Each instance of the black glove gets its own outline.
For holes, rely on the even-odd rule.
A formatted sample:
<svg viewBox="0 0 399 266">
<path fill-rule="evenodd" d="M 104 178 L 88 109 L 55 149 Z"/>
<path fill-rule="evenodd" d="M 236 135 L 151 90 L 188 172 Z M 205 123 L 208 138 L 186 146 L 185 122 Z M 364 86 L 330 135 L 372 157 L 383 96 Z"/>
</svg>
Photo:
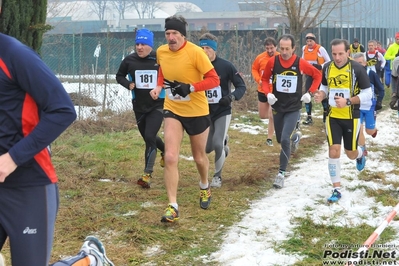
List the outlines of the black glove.
<svg viewBox="0 0 399 266">
<path fill-rule="evenodd" d="M 191 93 L 190 87 L 192 86 L 189 84 L 179 82 L 175 80 L 172 82 L 166 79 L 164 79 L 164 82 L 165 88 L 170 89 L 173 96 L 174 96 L 177 94 L 178 94 L 183 97 L 185 97 L 189 94 Z"/>
<path fill-rule="evenodd" d="M 227 95 L 223 97 L 219 100 L 219 104 L 222 106 L 229 106 L 230 104 L 233 100 L 233 96 L 231 95 Z"/>
<path fill-rule="evenodd" d="M 322 66 L 318 64 L 313 63 L 312 65 L 319 70 L 322 70 Z"/>
<path fill-rule="evenodd" d="M 177 84 L 173 82 L 166 79 L 164 79 L 164 83 L 162 84 L 164 84 L 164 88 L 167 89 L 171 89 L 175 87 L 176 85 L 177 87 Z"/>
<path fill-rule="evenodd" d="M 376 112 L 377 111 L 381 109 L 382 109 L 382 102 L 378 101 L 377 102 L 375 108 Z"/>
</svg>

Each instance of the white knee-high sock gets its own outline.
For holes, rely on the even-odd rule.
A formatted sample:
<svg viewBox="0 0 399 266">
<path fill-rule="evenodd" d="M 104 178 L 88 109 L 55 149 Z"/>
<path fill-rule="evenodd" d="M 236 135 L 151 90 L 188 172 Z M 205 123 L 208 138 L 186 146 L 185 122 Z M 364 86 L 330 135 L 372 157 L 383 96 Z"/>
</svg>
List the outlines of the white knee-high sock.
<svg viewBox="0 0 399 266">
<path fill-rule="evenodd" d="M 329 172 L 330 178 L 332 183 L 340 182 L 340 159 L 338 158 L 329 158 L 328 165 Z"/>
</svg>

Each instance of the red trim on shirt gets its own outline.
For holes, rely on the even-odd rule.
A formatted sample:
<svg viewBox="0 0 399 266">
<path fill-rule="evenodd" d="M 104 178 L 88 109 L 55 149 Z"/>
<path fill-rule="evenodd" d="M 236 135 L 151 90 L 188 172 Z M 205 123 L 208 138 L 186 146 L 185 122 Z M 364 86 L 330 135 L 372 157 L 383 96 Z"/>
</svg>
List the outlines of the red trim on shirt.
<svg viewBox="0 0 399 266">
<path fill-rule="evenodd" d="M 280 63 L 283 68 L 288 68 L 292 66 L 294 62 L 298 55 L 294 55 L 288 60 L 284 60 L 280 54 L 270 58 L 264 70 L 262 77 L 262 89 L 266 95 L 272 92 L 269 85 L 269 81 L 272 73 L 276 56 L 280 57 Z M 299 70 L 303 73 L 309 76 L 312 76 L 313 80 L 312 84 L 309 91 L 313 93 L 317 90 L 321 82 L 322 76 L 320 71 L 302 58 L 300 58 L 299 63 Z"/>
<path fill-rule="evenodd" d="M 163 87 L 164 79 L 163 73 L 160 65 L 158 71 L 158 76 L 157 85 Z"/>
<path fill-rule="evenodd" d="M 2 59 L 0 59 L 0 70 L 1 68 L 9 79 L 12 79 L 12 77 L 6 65 Z"/>
<path fill-rule="evenodd" d="M 204 91 L 213 88 L 217 87 L 220 83 L 220 80 L 218 75 L 215 69 L 213 67 L 211 70 L 206 73 L 205 72 L 204 78 L 202 81 L 192 84 L 194 87 L 196 92 L 197 91 Z"/>
<path fill-rule="evenodd" d="M 39 114 L 37 106 L 35 100 L 29 95 L 27 93 L 25 99 L 23 103 L 22 114 L 22 130 L 24 137 L 30 134 L 39 122 Z M 55 170 L 52 164 L 49 151 L 45 148 L 33 157 L 39 165 L 46 174 L 53 184 L 58 181 Z"/>
</svg>

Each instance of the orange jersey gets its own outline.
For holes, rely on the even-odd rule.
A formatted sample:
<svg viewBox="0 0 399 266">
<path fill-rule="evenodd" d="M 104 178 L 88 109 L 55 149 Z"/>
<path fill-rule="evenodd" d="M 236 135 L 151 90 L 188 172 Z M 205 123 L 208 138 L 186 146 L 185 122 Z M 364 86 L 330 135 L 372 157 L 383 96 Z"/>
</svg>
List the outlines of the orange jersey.
<svg viewBox="0 0 399 266">
<path fill-rule="evenodd" d="M 252 65 L 252 75 L 258 86 L 257 90 L 262 93 L 265 92 L 262 90 L 262 86 L 260 85 L 263 73 L 264 70 L 267 63 L 271 57 L 269 55 L 266 51 L 257 56 L 254 61 Z M 280 52 L 275 52 L 274 55 L 278 55 L 279 53 Z M 272 91 L 272 84 L 270 84 L 270 87 Z"/>
<path fill-rule="evenodd" d="M 305 47 L 303 51 L 304 53 L 304 54 L 303 58 L 307 61 L 311 63 L 316 63 L 320 65 L 322 65 L 325 61 L 325 59 L 319 54 L 319 50 L 321 46 L 318 44 L 316 44 L 312 51 L 309 51 L 308 47 Z"/>
<path fill-rule="evenodd" d="M 167 44 L 160 46 L 156 52 L 158 64 L 160 65 L 160 71 L 159 76 L 167 79 L 171 81 L 177 80 L 177 81 L 193 85 L 196 90 L 185 97 L 175 96 L 167 89 L 164 105 L 164 110 L 168 110 L 182 117 L 195 117 L 204 116 L 209 114 L 209 107 L 207 97 L 203 91 L 218 86 L 220 82 L 217 74 L 212 64 L 203 49 L 196 45 L 188 41 L 178 50 L 174 52 L 170 50 Z M 208 76 L 209 80 L 204 80 L 204 76 Z M 158 84 L 161 85 L 160 83 L 158 78 Z"/>
</svg>

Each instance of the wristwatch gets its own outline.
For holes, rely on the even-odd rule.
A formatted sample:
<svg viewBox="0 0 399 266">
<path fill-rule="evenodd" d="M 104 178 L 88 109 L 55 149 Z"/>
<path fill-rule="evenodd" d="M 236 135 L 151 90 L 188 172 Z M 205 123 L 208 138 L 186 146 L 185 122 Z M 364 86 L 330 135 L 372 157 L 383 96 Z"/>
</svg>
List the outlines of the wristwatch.
<svg viewBox="0 0 399 266">
<path fill-rule="evenodd" d="M 346 99 L 346 105 L 348 106 L 352 105 L 352 103 L 350 99 L 348 99 L 350 98 Z"/>
</svg>

